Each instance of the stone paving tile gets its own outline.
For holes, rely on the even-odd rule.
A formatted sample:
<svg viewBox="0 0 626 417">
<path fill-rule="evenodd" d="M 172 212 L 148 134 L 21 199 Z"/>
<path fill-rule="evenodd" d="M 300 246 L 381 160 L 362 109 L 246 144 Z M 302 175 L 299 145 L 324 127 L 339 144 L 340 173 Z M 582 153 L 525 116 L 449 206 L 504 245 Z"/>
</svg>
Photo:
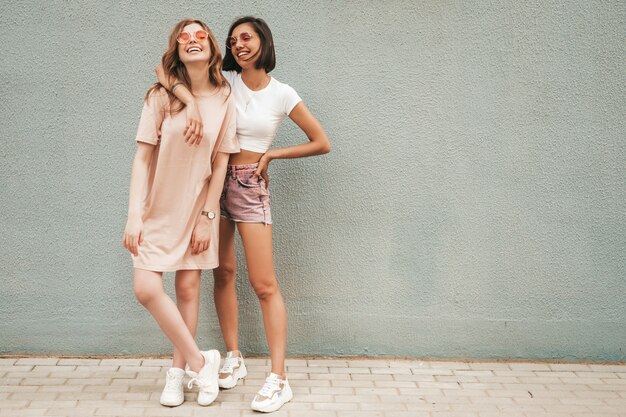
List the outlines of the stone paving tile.
<svg viewBox="0 0 626 417">
<path fill-rule="evenodd" d="M 108 359 L 102 359 L 99 365 L 110 366 L 140 366 L 143 360 L 144 359 L 138 358 L 112 358 Z"/>
<path fill-rule="evenodd" d="M 413 374 L 416 375 L 430 375 L 434 376 L 441 375 L 454 375 L 454 371 L 451 369 L 437 368 L 439 369 L 427 368 L 410 368 Z"/>
<path fill-rule="evenodd" d="M 3 416 L 12 417 L 38 417 L 46 415 L 47 409 L 16 409 L 0 408 L 0 416 L 5 417 Z"/>
<path fill-rule="evenodd" d="M 57 365 L 100 365 L 102 359 L 88 358 L 61 358 L 57 363 Z"/>
<path fill-rule="evenodd" d="M 347 367 L 348 365 L 348 361 L 344 360 L 311 360 L 306 362 L 309 367 Z"/>
<path fill-rule="evenodd" d="M 511 362 L 509 365 L 510 369 L 515 371 L 516 370 L 540 371 L 549 371 L 550 369 L 549 364 L 543 363 L 525 363 L 523 362 L 519 363 L 515 362 Z"/>
<path fill-rule="evenodd" d="M 22 358 L 18 359 L 15 363 L 18 365 L 55 365 L 59 362 L 59 358 L 42 358 L 30 357 L 28 358 Z"/>
<path fill-rule="evenodd" d="M 351 378 L 350 374 L 316 374 L 312 373 L 314 374 L 309 374 L 309 379 L 312 380 L 350 380 Z"/>
<path fill-rule="evenodd" d="M 351 374 L 351 379 L 356 381 L 357 380 L 379 381 L 390 381 L 394 380 L 393 375 L 384 375 L 386 374 L 380 375 L 370 374 L 358 373 L 354 373 L 356 374 Z"/>
<path fill-rule="evenodd" d="M 456 370 L 469 370 L 470 368 L 470 364 L 466 362 L 453 362 L 435 361 L 431 361 L 433 362 L 429 362 L 431 368 L 447 369 Z"/>
<path fill-rule="evenodd" d="M 26 372 L 30 371 L 35 367 L 32 365 L 0 365 L 0 372 Z"/>
<path fill-rule="evenodd" d="M 74 416 L 78 417 L 93 416 L 97 410 L 94 408 L 88 408 L 79 407 L 75 408 L 52 408 L 47 410 L 45 416 L 60 416 L 67 417 Z"/>
<path fill-rule="evenodd" d="M 155 367 L 171 367 L 172 362 L 172 358 L 160 358 L 158 359 L 143 359 L 140 366 Z"/>
<path fill-rule="evenodd" d="M 472 362 L 474 363 L 469 363 L 469 367 L 470 369 L 479 370 L 491 370 L 500 369 L 509 370 L 511 369 L 508 363 L 500 362 Z"/>
<path fill-rule="evenodd" d="M 556 363 L 552 364 L 548 364 L 551 370 L 560 371 L 587 371 L 591 370 L 590 366 L 586 364 L 568 363 Z"/>
<path fill-rule="evenodd" d="M 575 364 L 518 362 L 470 362 L 328 358 L 315 359 L 288 359 L 287 369 L 295 396 L 293 401 L 271 417 L 452 417 L 456 416 L 471 417 L 541 417 L 626 416 L 626 365 Z M 248 408 L 255 392 L 262 386 L 269 369 L 267 358 L 247 358 L 249 373 L 243 384 L 222 393 L 211 407 L 199 407 L 196 403 L 196 391 L 186 392 L 186 403 L 176 408 L 161 407 L 158 400 L 171 359 L 151 358 L 0 358 L 0 416 L 79 416 L 84 417 L 107 416 L 214 416 L 227 417 L 259 416 Z"/>
<path fill-rule="evenodd" d="M 389 361 L 371 360 L 353 360 L 348 362 L 348 366 L 352 368 L 356 368 L 360 367 L 367 368 L 388 368 L 390 365 Z M 309 361 L 312 362 L 314 361 Z"/>
</svg>

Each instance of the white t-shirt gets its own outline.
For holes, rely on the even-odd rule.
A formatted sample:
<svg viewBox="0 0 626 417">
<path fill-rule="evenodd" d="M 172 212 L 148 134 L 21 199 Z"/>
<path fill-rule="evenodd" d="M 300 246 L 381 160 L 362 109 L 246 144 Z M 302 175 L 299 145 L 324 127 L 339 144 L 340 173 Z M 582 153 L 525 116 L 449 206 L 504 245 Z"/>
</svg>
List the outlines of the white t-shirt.
<svg viewBox="0 0 626 417">
<path fill-rule="evenodd" d="M 298 103 L 302 100 L 294 89 L 288 85 L 280 82 L 272 77 L 269 83 L 264 89 L 257 91 L 250 90 L 243 81 L 240 73 L 233 71 L 224 71 L 223 74 L 231 85 L 237 111 L 236 130 L 241 150 L 242 149 L 260 153 L 264 153 L 269 149 L 281 122 L 293 109 Z"/>
</svg>

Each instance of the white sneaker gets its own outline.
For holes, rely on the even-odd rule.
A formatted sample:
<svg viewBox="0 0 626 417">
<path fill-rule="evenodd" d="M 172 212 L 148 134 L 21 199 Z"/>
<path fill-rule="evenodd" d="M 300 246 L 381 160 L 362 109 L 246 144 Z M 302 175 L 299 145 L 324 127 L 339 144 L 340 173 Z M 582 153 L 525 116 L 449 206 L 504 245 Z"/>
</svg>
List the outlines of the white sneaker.
<svg viewBox="0 0 626 417">
<path fill-rule="evenodd" d="M 293 393 L 290 387 L 287 379 L 281 380 L 279 376 L 273 373 L 272 372 L 261 389 L 256 395 L 251 404 L 251 408 L 256 411 L 265 412 L 273 412 L 278 410 L 284 404 L 290 401 L 293 397 Z"/>
<path fill-rule="evenodd" d="M 170 368 L 166 374 L 166 381 L 165 386 L 160 397 L 160 404 L 164 406 L 175 407 L 181 405 L 184 401 L 183 379 L 185 374 L 185 370 L 178 368 Z"/>
<path fill-rule="evenodd" d="M 216 350 L 210 350 L 208 351 L 201 351 L 201 353 L 204 357 L 205 363 L 202 369 L 197 373 L 190 370 L 185 371 L 191 378 L 187 387 L 191 389 L 194 384 L 198 386 L 198 396 L 197 401 L 200 406 L 208 406 L 216 399 L 219 392 L 218 379 L 218 371 L 221 357 L 219 352 Z"/>
<path fill-rule="evenodd" d="M 233 351 L 228 352 L 223 365 L 219 372 L 218 383 L 220 388 L 228 389 L 236 386 L 239 379 L 243 379 L 247 374 L 247 370 L 242 356 L 233 356 Z"/>
</svg>

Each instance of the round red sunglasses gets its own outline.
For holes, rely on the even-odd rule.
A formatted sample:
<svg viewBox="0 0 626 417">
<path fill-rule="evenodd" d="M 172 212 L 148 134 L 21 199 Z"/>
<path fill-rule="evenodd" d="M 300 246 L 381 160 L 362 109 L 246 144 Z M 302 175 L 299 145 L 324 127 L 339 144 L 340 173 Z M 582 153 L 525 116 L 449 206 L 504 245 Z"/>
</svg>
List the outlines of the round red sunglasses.
<svg viewBox="0 0 626 417">
<path fill-rule="evenodd" d="M 192 37 L 192 34 L 188 32 L 180 32 L 177 37 L 176 39 L 178 43 L 183 45 L 187 44 L 191 41 Z M 198 42 L 205 41 L 208 37 L 208 32 L 204 30 L 198 30 L 193 34 L 193 38 Z"/>
<path fill-rule="evenodd" d="M 239 39 L 242 43 L 246 43 L 253 39 L 253 35 L 247 32 L 244 32 L 240 34 Z M 238 38 L 233 36 L 227 38 L 226 43 L 227 48 L 231 49 L 237 44 Z"/>
</svg>

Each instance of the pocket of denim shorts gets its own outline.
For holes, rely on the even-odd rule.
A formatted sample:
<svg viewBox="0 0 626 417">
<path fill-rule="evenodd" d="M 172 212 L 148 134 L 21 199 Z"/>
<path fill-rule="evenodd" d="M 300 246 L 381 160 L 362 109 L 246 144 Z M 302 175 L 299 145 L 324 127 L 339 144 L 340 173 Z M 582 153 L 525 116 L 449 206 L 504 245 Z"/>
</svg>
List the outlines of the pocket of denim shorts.
<svg viewBox="0 0 626 417">
<path fill-rule="evenodd" d="M 261 178 L 257 179 L 257 182 L 243 182 L 239 176 L 236 177 L 238 183 L 242 186 L 246 188 L 259 188 L 262 186 L 261 183 Z M 248 181 L 252 180 L 252 177 L 248 177 Z"/>
</svg>

